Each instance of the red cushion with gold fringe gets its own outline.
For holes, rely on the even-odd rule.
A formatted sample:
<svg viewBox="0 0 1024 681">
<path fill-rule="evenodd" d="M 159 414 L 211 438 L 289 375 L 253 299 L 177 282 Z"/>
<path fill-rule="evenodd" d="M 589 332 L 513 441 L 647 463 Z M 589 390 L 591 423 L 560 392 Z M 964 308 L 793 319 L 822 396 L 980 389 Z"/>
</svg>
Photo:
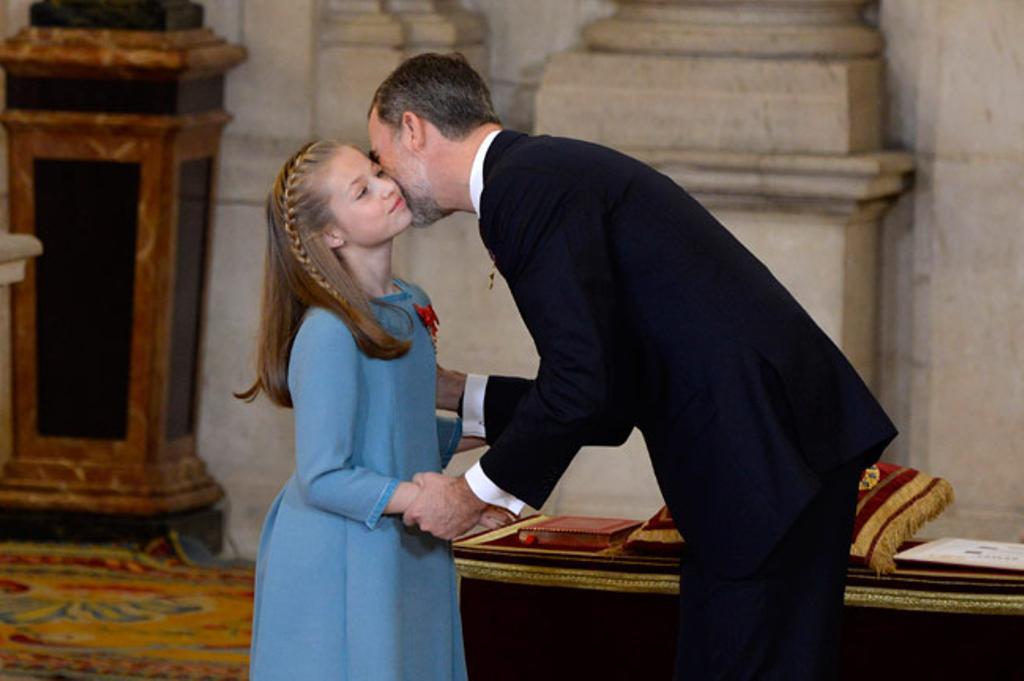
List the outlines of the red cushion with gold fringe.
<svg viewBox="0 0 1024 681">
<path fill-rule="evenodd" d="M 880 573 L 891 573 L 896 567 L 893 557 L 903 543 L 913 537 L 922 525 L 938 516 L 955 499 L 952 487 L 946 480 L 928 475 L 918 470 L 887 463 L 878 463 L 865 470 L 861 480 L 850 554 L 851 560 L 867 565 Z M 681 554 L 685 541 L 676 528 L 667 507 L 662 507 L 657 513 L 629 536 L 625 543 L 626 549 L 640 553 L 667 555 Z"/>
<path fill-rule="evenodd" d="M 867 565 L 880 574 L 892 572 L 897 568 L 893 557 L 903 543 L 913 537 L 924 524 L 940 515 L 954 500 L 953 488 L 946 480 L 928 475 L 918 470 L 887 463 L 879 463 L 866 469 L 860 484 L 850 558 Z"/>
</svg>

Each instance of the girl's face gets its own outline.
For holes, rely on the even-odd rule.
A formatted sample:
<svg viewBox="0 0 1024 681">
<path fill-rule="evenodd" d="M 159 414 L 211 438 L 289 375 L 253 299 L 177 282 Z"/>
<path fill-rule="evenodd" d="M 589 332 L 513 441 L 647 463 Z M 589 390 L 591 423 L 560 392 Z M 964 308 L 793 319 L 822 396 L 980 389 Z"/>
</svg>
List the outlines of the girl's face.
<svg viewBox="0 0 1024 681">
<path fill-rule="evenodd" d="M 324 230 L 324 238 L 331 249 L 342 248 L 348 250 L 370 249 L 389 242 L 409 226 L 411 214 L 396 183 L 362 153 L 352 147 L 342 147 L 325 165 L 321 177 L 329 196 L 329 204 L 336 221 Z"/>
</svg>

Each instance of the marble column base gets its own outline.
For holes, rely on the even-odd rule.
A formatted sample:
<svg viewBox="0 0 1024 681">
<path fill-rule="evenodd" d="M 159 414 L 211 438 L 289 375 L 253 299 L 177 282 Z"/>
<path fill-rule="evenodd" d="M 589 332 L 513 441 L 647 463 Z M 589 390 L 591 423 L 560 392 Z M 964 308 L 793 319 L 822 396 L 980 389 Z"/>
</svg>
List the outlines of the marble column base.
<svg viewBox="0 0 1024 681">
<path fill-rule="evenodd" d="M 26 264 L 32 258 L 36 257 L 42 253 L 42 245 L 34 236 L 23 234 L 0 234 L 0 285 L 8 285 L 24 279 Z"/>
</svg>

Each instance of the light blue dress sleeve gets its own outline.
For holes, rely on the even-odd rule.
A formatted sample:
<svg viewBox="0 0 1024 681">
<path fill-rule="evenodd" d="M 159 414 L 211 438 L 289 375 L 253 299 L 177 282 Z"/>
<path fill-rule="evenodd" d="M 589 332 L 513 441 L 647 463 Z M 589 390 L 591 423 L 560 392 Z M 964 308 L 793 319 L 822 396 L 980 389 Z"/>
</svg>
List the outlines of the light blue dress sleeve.
<svg viewBox="0 0 1024 681">
<path fill-rule="evenodd" d="M 307 315 L 296 336 L 290 355 L 288 380 L 295 416 L 296 477 L 301 493 L 311 506 L 365 523 L 370 529 L 375 528 L 399 480 L 353 464 L 352 457 L 359 425 L 360 371 L 361 355 L 350 332 L 340 319 L 325 310 L 313 310 Z"/>
<path fill-rule="evenodd" d="M 441 465 L 442 469 L 447 466 L 455 453 L 459 442 L 462 436 L 462 426 L 461 419 L 442 416 L 437 416 L 437 429 L 439 449 L 441 457 Z"/>
</svg>

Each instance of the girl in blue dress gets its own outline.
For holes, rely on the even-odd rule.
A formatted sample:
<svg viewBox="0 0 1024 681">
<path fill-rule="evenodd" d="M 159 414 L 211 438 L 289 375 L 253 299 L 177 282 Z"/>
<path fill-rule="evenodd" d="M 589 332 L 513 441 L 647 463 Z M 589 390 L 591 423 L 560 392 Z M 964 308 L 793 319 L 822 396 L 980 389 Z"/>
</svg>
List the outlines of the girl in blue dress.
<svg viewBox="0 0 1024 681">
<path fill-rule="evenodd" d="M 322 140 L 303 147 L 279 172 L 267 203 L 268 236 L 256 382 L 241 398 L 252 400 L 262 391 L 275 403 L 295 410 L 296 469 L 268 511 L 257 558 L 250 673 L 253 681 L 460 681 L 466 678 L 454 567 L 449 544 L 402 523 L 401 516 L 420 489 L 410 480 L 420 471 L 440 471 L 460 446 L 461 423 L 435 416 L 436 361 L 432 335 L 437 321 L 426 294 L 415 285 L 393 278 L 391 267 L 392 240 L 410 224 L 411 215 L 396 184 L 356 148 Z M 461 447 L 480 445 L 466 438 Z"/>
</svg>

